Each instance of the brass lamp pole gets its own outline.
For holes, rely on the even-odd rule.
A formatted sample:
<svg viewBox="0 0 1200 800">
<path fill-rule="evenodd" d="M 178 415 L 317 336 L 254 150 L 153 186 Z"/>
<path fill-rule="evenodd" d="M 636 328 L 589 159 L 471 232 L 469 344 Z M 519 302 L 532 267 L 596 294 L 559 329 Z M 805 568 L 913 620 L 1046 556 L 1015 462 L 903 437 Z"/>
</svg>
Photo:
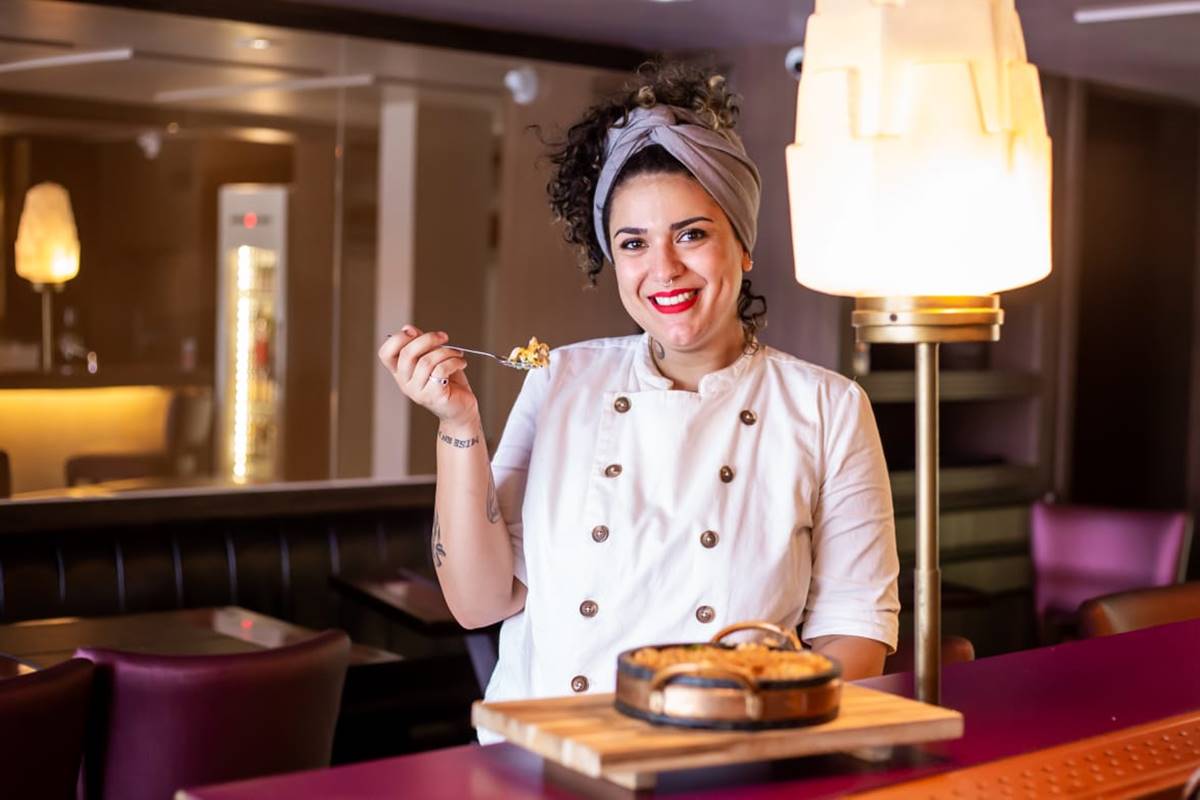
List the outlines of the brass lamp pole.
<svg viewBox="0 0 1200 800">
<path fill-rule="evenodd" d="M 1004 316 L 997 295 L 976 297 L 923 297 L 859 298 L 851 318 L 858 342 L 869 343 L 916 344 L 916 565 L 914 585 L 916 611 L 915 662 L 917 699 L 940 705 L 941 584 L 939 558 L 939 456 L 938 365 L 941 342 L 997 342 Z"/>
</svg>

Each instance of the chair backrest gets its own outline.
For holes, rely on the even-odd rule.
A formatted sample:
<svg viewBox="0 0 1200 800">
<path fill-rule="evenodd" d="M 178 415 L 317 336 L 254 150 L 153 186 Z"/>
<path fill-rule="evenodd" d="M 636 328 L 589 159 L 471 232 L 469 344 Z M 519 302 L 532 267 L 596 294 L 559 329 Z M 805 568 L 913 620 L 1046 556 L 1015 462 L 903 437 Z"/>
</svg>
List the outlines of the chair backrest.
<svg viewBox="0 0 1200 800">
<path fill-rule="evenodd" d="M 96 649 L 81 649 L 78 654 L 97 662 L 95 702 L 84 755 L 84 799 L 162 800 L 187 787 L 328 766 L 350 648 L 349 638 L 342 631 L 327 631 L 298 644 L 250 653 L 196 656 L 157 656 Z"/>
<path fill-rule="evenodd" d="M 85 659 L 72 659 L 55 666 L 26 675 L 0 680 L 0 797 L 68 800 L 75 797 L 95 665 Z"/>
<path fill-rule="evenodd" d="M 1106 636 L 1174 622 L 1200 618 L 1200 582 L 1187 583 L 1116 593 L 1088 600 L 1080 608 L 1080 628 L 1086 637 Z"/>
<path fill-rule="evenodd" d="M 1179 581 L 1185 569 L 1191 534 L 1191 515 L 1185 511 L 1144 511 L 1082 506 L 1038 503 L 1033 504 L 1031 515 L 1031 552 L 1035 576 L 1035 606 L 1039 620 L 1045 620 L 1048 613 L 1074 614 L 1082 602 L 1090 598 L 1130 589 L 1167 585 Z"/>
</svg>

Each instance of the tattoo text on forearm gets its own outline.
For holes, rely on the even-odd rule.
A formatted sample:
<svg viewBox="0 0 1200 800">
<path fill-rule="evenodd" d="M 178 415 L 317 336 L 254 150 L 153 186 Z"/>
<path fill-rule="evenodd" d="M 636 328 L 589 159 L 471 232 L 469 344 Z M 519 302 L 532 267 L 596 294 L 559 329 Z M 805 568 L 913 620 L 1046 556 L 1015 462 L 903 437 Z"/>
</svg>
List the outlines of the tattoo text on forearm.
<svg viewBox="0 0 1200 800">
<path fill-rule="evenodd" d="M 439 430 L 437 435 L 440 440 L 445 443 L 457 448 L 462 449 L 470 448 L 479 443 L 479 436 L 474 436 L 469 439 L 459 439 L 448 435 Z"/>
</svg>

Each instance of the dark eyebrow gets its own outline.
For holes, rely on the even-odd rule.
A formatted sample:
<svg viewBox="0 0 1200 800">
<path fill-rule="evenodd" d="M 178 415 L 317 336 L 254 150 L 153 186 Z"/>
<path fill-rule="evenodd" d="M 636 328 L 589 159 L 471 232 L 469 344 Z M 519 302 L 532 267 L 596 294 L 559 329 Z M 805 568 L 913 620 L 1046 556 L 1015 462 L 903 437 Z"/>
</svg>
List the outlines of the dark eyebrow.
<svg viewBox="0 0 1200 800">
<path fill-rule="evenodd" d="M 670 230 L 675 231 L 699 221 L 703 221 L 711 223 L 714 221 L 706 216 L 696 216 L 673 223 L 669 226 Z M 646 235 L 647 229 L 643 228 L 623 227 L 613 233 L 613 238 L 622 233 L 627 233 L 633 235 Z"/>
<path fill-rule="evenodd" d="M 670 230 L 675 231 L 699 221 L 713 222 L 713 220 L 707 217 L 701 216 L 696 216 L 676 222 L 670 225 Z"/>
</svg>

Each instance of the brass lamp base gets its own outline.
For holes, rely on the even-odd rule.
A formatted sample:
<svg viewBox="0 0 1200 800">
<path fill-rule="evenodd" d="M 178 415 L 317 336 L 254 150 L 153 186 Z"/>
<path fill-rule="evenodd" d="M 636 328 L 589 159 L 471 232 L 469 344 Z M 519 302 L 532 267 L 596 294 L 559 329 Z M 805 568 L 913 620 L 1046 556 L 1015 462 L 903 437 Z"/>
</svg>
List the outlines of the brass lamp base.
<svg viewBox="0 0 1200 800">
<path fill-rule="evenodd" d="M 42 313 L 42 337 L 41 360 L 43 372 L 48 373 L 52 371 L 53 363 L 53 349 L 52 326 L 53 317 L 52 308 L 52 292 L 62 292 L 64 284 L 42 283 L 33 282 L 32 286 L 33 290 L 41 295 Z"/>
<path fill-rule="evenodd" d="M 999 340 L 1003 314 L 997 295 L 984 296 L 864 297 L 858 299 L 851 319 L 859 342 L 870 343 L 973 342 Z"/>
<path fill-rule="evenodd" d="M 997 295 L 978 297 L 891 297 L 859 298 L 851 319 L 860 343 L 911 343 L 916 345 L 916 568 L 914 576 L 915 604 L 915 684 L 917 700 L 940 705 L 941 615 L 939 550 L 938 359 L 940 342 L 998 341 L 1003 317 Z"/>
</svg>

